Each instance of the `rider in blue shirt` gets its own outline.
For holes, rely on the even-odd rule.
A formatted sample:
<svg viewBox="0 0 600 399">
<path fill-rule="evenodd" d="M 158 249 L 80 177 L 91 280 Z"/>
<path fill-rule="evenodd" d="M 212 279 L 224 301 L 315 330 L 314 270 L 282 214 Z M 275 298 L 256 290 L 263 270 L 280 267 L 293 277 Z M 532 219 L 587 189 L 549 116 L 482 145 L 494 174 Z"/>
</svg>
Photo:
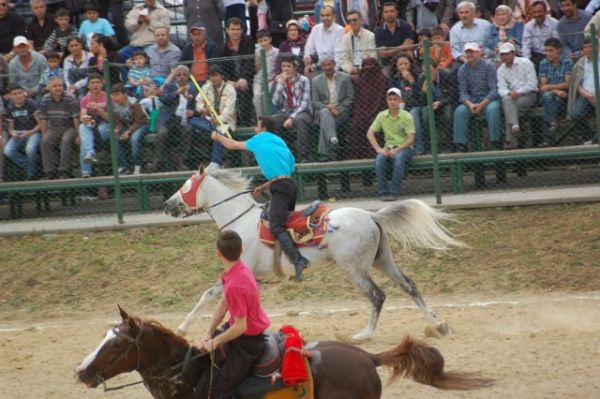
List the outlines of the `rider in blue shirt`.
<svg viewBox="0 0 600 399">
<path fill-rule="evenodd" d="M 289 212 L 294 211 L 297 197 L 297 188 L 291 176 L 295 168 L 295 160 L 293 154 L 282 139 L 271 132 L 275 130 L 275 122 L 271 117 L 261 116 L 255 129 L 256 135 L 246 141 L 239 141 L 228 138 L 216 132 L 212 133 L 211 137 L 214 141 L 218 141 L 229 150 L 244 150 L 253 153 L 260 169 L 268 181 L 254 190 L 254 195 L 259 195 L 269 188 L 271 199 L 269 221 L 271 230 L 281 245 L 283 251 L 294 265 L 295 271 L 295 281 L 301 281 L 301 274 L 310 262 L 300 254 L 285 226 Z"/>
</svg>

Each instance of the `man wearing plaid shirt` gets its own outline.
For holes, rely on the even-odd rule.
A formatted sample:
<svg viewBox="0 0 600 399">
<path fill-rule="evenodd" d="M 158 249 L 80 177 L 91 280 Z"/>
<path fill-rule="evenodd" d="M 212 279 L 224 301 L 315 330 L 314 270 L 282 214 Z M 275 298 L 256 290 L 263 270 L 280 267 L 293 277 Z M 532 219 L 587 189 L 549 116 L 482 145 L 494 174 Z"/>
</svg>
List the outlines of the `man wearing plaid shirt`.
<svg viewBox="0 0 600 399">
<path fill-rule="evenodd" d="M 310 161 L 309 137 L 310 127 L 313 122 L 310 83 L 308 78 L 296 72 L 296 57 L 287 56 L 282 58 L 281 67 L 283 72 L 276 77 L 276 84 L 274 93 L 272 99 L 273 103 L 278 111 L 272 116 L 276 124 L 276 129 L 286 128 L 285 129 L 295 128 L 297 135 L 297 146 L 299 153 L 299 157 L 302 163 Z"/>
<path fill-rule="evenodd" d="M 477 43 L 467 43 L 464 47 L 464 57 L 466 61 L 458 70 L 459 99 L 460 105 L 455 109 L 453 129 L 454 133 L 454 144 L 456 152 L 467 152 L 467 133 L 471 116 L 485 115 L 488 125 L 492 149 L 497 150 L 502 149 L 501 140 L 501 107 L 498 98 L 497 76 L 494 64 L 481 58 L 481 49 Z"/>
<path fill-rule="evenodd" d="M 550 146 L 554 144 L 555 134 L 557 127 L 556 121 L 558 114 L 565 112 L 567 105 L 569 83 L 573 65 L 570 59 L 562 55 L 561 50 L 561 43 L 559 39 L 555 38 L 550 38 L 544 42 L 546 58 L 540 62 L 539 75 L 540 90 L 542 94 L 542 103 L 544 107 L 544 117 L 545 127 L 543 130 L 543 138 L 542 147 Z"/>
</svg>

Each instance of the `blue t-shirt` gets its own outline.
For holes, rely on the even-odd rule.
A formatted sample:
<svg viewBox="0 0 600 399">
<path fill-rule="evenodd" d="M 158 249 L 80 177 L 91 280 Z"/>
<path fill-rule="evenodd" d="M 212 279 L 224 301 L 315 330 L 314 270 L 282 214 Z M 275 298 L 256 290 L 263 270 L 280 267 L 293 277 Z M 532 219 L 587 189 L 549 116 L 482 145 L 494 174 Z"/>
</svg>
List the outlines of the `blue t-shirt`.
<svg viewBox="0 0 600 399">
<path fill-rule="evenodd" d="M 115 32 L 110 23 L 107 19 L 99 18 L 93 22 L 86 20 L 80 25 L 79 31 L 79 35 L 84 37 L 88 50 L 91 43 L 91 39 L 94 33 L 98 33 L 107 36 L 114 36 Z"/>
<path fill-rule="evenodd" d="M 278 176 L 291 176 L 295 167 L 295 159 L 292 153 L 283 140 L 278 136 L 272 133 L 264 131 L 245 141 L 246 149 L 253 153 L 260 168 L 267 179 L 272 179 Z"/>
</svg>

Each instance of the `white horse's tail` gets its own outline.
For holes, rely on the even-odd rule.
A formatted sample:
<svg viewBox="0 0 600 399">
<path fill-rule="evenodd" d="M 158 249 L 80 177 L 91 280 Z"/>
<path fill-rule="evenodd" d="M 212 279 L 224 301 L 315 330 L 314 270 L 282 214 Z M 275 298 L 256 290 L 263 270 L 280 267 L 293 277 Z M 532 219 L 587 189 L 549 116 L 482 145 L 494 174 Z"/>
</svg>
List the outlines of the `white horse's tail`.
<svg viewBox="0 0 600 399">
<path fill-rule="evenodd" d="M 408 199 L 384 208 L 376 213 L 372 213 L 372 218 L 382 229 L 384 233 L 389 233 L 407 249 L 414 247 L 427 248 L 438 250 L 446 249 L 452 246 L 467 246 L 455 238 L 441 223 L 442 220 L 454 220 L 453 215 L 434 208 L 419 200 L 413 199 Z"/>
</svg>

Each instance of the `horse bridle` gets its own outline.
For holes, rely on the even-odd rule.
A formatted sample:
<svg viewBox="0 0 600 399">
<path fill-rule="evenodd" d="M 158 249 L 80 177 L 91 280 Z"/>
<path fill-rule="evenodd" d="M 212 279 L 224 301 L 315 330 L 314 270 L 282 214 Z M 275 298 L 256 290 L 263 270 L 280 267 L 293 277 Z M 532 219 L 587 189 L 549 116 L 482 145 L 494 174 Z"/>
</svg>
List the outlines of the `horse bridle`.
<svg viewBox="0 0 600 399">
<path fill-rule="evenodd" d="M 201 208 L 196 205 L 195 196 L 202 182 L 207 175 L 205 172 L 198 178 L 195 174 L 190 178 L 197 179 L 197 186 L 193 192 L 182 193 L 180 188 L 179 193 L 185 206 L 191 210 L 191 212 L 183 216 L 183 218 L 199 214 L 204 211 L 214 220 L 214 218 L 206 210 L 214 208 L 231 200 L 239 196 L 253 192 L 255 190 L 245 190 L 228 197 L 218 202 L 207 207 Z M 255 206 L 255 204 L 251 204 L 248 208 L 231 220 L 219 228 L 219 231 L 230 225 L 252 210 Z M 189 196 L 194 196 L 194 204 L 189 204 L 185 198 Z"/>
<path fill-rule="evenodd" d="M 129 343 L 127 350 L 123 352 L 118 356 L 103 369 L 94 373 L 93 377 L 94 381 L 103 386 L 104 392 L 121 389 L 129 386 L 136 385 L 144 381 L 141 381 L 110 388 L 106 386 L 106 379 L 102 376 L 115 365 L 121 359 L 128 356 L 131 349 L 135 347 L 137 353 L 136 370 L 138 370 L 140 366 L 140 338 L 143 332 L 143 328 L 139 328 L 138 333 L 134 339 L 128 335 L 124 334 L 119 331 L 118 326 L 114 326 L 111 331 L 118 337 Z"/>
<path fill-rule="evenodd" d="M 102 384 L 104 392 L 119 390 L 128 387 L 144 383 L 144 380 L 112 387 L 107 387 L 106 381 L 102 375 L 113 366 L 122 358 L 128 355 L 132 347 L 135 347 L 137 354 L 136 369 L 139 373 L 141 352 L 141 343 L 140 339 L 144 329 L 140 327 L 135 339 L 128 335 L 124 334 L 118 330 L 118 326 L 114 326 L 111 330 L 115 335 L 129 343 L 129 347 L 109 364 L 109 365 L 98 372 L 94 373 L 93 379 L 100 384 Z M 207 355 L 209 353 L 201 353 L 191 357 L 192 346 L 190 346 L 183 361 L 174 365 L 162 372 L 155 375 L 151 375 L 145 380 L 159 380 L 164 378 L 169 375 L 172 371 L 179 369 L 185 370 L 192 361 L 196 359 Z"/>
</svg>

